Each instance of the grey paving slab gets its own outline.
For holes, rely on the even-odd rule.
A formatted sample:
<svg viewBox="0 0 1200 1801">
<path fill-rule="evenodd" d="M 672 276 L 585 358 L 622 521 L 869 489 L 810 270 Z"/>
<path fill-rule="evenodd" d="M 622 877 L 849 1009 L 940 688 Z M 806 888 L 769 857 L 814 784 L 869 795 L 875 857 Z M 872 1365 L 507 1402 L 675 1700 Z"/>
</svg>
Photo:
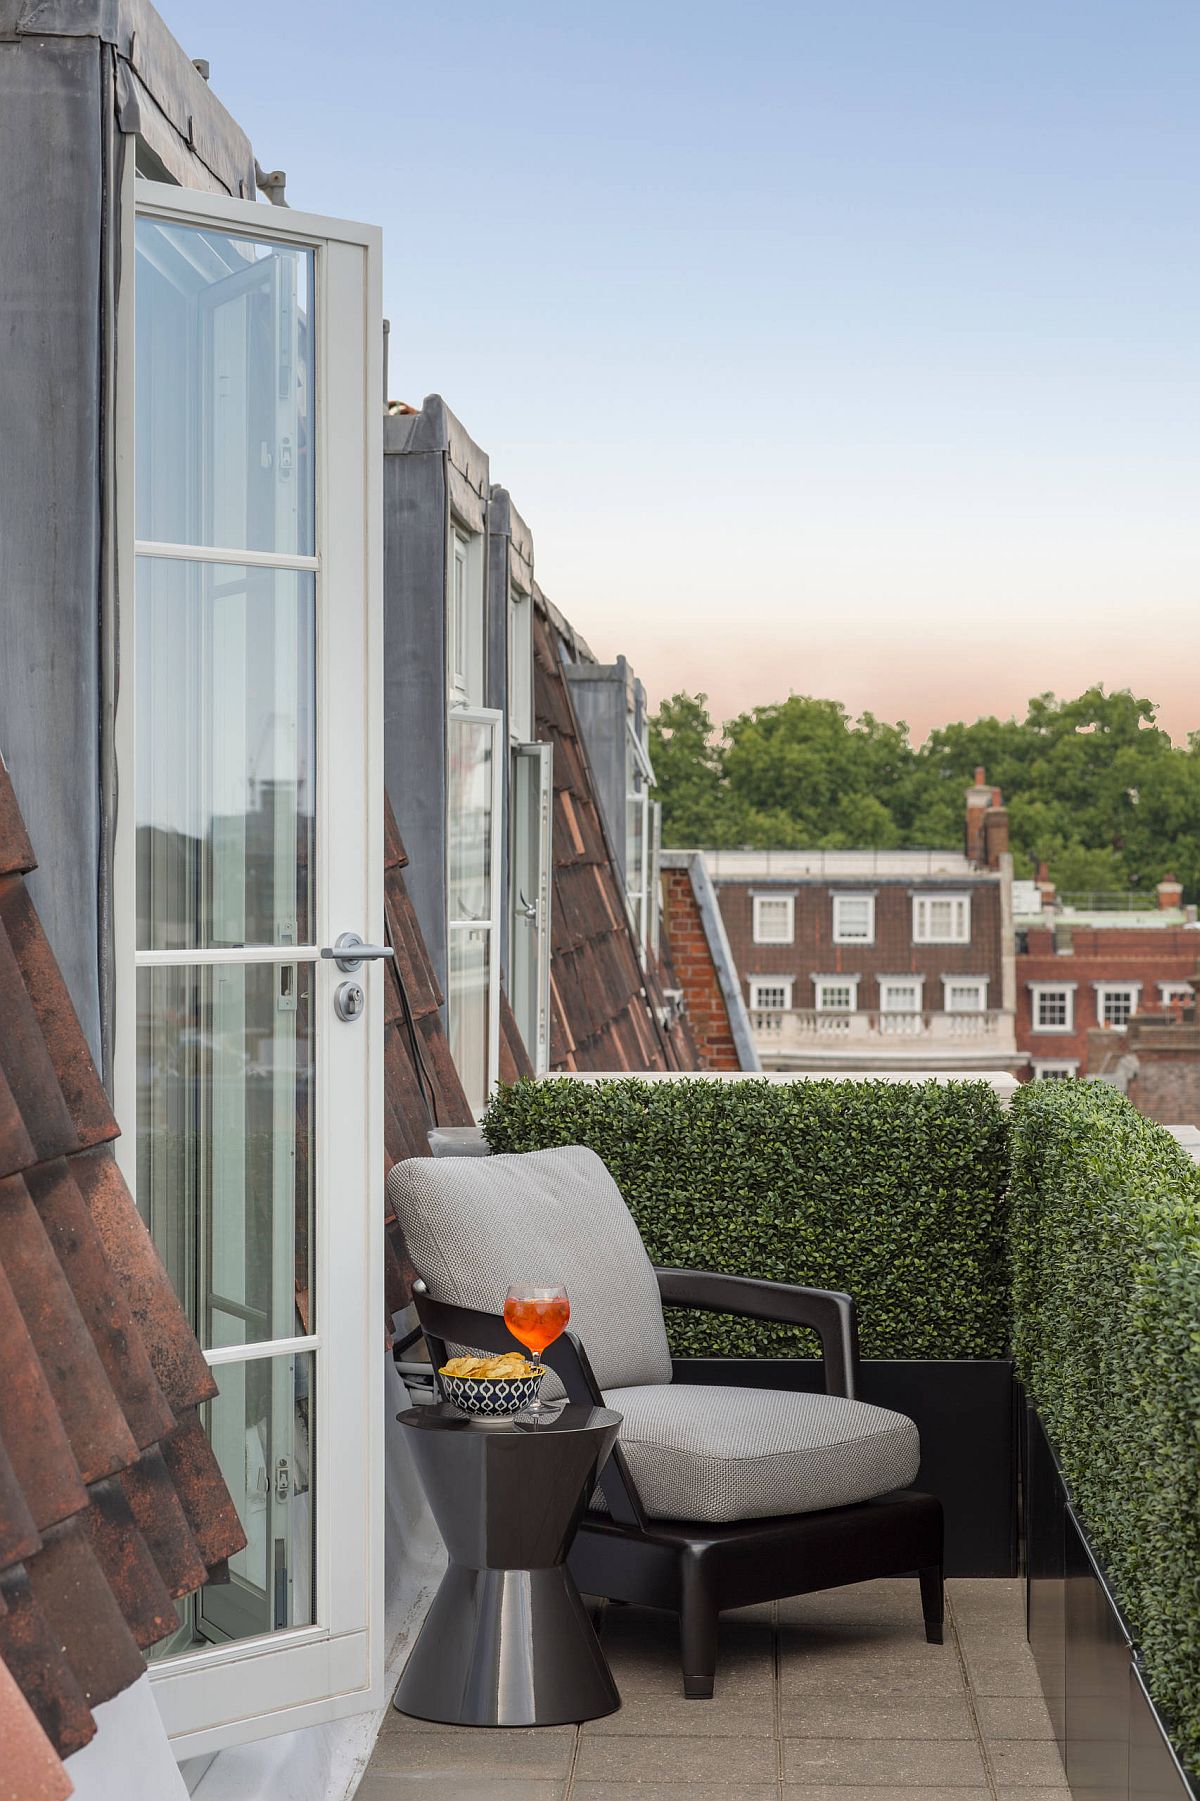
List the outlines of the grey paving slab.
<svg viewBox="0 0 1200 1801">
<path fill-rule="evenodd" d="M 782 1793 L 785 1801 L 916 1801 L 918 1791 L 912 1787 L 878 1786 L 817 1786 L 784 1782 Z M 920 1801 L 975 1801 L 992 1793 L 984 1786 L 956 1787 L 920 1788 Z"/>
<path fill-rule="evenodd" d="M 718 1680 L 717 1692 L 711 1700 L 686 1699 L 677 1678 L 669 1684 L 668 1692 L 644 1686 L 619 1669 L 614 1669 L 623 1704 L 617 1712 L 586 1724 L 582 1730 L 586 1736 L 642 1734 L 693 1737 L 763 1737 L 771 1739 L 775 1736 L 775 1705 L 771 1677 L 749 1697 L 738 1687 L 727 1687 Z"/>
<path fill-rule="evenodd" d="M 887 1642 L 830 1645 L 820 1649 L 799 1645 L 781 1629 L 779 1672 L 781 1692 L 785 1698 L 817 1694 L 846 1695 L 896 1694 L 950 1696 L 966 1692 L 962 1667 L 953 1642 L 937 1647 L 920 1643 L 897 1645 Z"/>
<path fill-rule="evenodd" d="M 784 1775 L 789 1782 L 823 1786 L 883 1786 L 930 1789 L 940 1787 L 982 1787 L 987 1780 L 980 1749 L 974 1741 L 906 1741 L 786 1738 L 784 1742 Z"/>
<path fill-rule="evenodd" d="M 984 1740 L 1049 1740 L 1054 1738 L 1054 1729 L 1042 1696 L 1000 1697 L 977 1695 L 975 1704 L 981 1732 Z"/>
<path fill-rule="evenodd" d="M 748 1801 L 778 1801 L 779 1789 L 776 1783 L 688 1783 L 576 1781 L 571 1791 L 572 1801 L 694 1801 Z"/>
<path fill-rule="evenodd" d="M 1055 1788 L 1043 1787 L 1036 1790 L 1036 1801 L 1073 1801 L 1071 1790 L 1066 1785 Z M 1026 1787 L 997 1786 L 996 1791 L 996 1801 L 1030 1801 L 1030 1790 Z"/>
<path fill-rule="evenodd" d="M 1066 1777 L 1056 1744 L 1052 1742 L 1006 1740 L 988 1742 L 987 1753 L 996 1784 L 1020 1790 L 1064 1786 Z"/>
<path fill-rule="evenodd" d="M 771 1738 L 726 1739 L 719 1742 L 700 1739 L 687 1740 L 674 1735 L 649 1736 L 588 1735 L 581 1735 L 576 1765 L 576 1789 L 582 1782 L 689 1784 L 709 1783 L 716 1776 L 743 1784 L 772 1783 L 777 1778 L 777 1746 Z"/>
<path fill-rule="evenodd" d="M 970 1685 L 976 1696 L 1037 1697 L 1042 1693 L 1034 1660 L 1027 1648 L 1011 1636 L 998 1641 L 995 1650 L 983 1653 L 964 1647 L 963 1653 Z"/>
<path fill-rule="evenodd" d="M 444 1728 L 434 1731 L 393 1732 L 380 1735 L 369 1767 L 370 1773 L 395 1772 L 433 1779 L 493 1774 L 507 1778 L 565 1778 L 570 1772 L 575 1734 L 571 1731 Z"/>
<path fill-rule="evenodd" d="M 857 1696 L 852 1697 L 812 1696 L 801 1699 L 791 1698 L 781 1707 L 782 1733 L 786 1737 L 862 1740 L 970 1740 L 976 1736 L 974 1722 L 965 1696 L 941 1696 L 913 1695 L 901 1697 Z"/>
<path fill-rule="evenodd" d="M 371 1769 L 355 1792 L 354 1801 L 565 1801 L 567 1782 L 455 1775 L 447 1778 L 432 1777 L 418 1772 L 377 1772 Z"/>
</svg>

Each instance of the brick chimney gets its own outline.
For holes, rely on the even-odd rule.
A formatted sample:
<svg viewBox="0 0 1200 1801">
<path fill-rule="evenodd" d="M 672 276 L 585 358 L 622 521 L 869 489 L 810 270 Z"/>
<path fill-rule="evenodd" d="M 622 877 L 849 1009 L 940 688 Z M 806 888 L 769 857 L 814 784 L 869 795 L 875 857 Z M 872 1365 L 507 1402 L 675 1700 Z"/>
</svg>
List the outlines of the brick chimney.
<svg viewBox="0 0 1200 1801">
<path fill-rule="evenodd" d="M 974 785 L 966 793 L 966 855 L 974 866 L 995 870 L 999 868 L 1001 858 L 1009 851 L 1009 829 L 1007 812 L 1003 805 L 1000 788 L 987 785 L 985 768 L 980 766 L 976 768 Z"/>
<path fill-rule="evenodd" d="M 981 866 L 985 863 L 985 818 L 992 801 L 992 789 L 987 785 L 985 769 L 981 766 L 976 768 L 974 785 L 966 793 L 966 833 L 965 846 L 967 859 L 974 865 Z"/>
<path fill-rule="evenodd" d="M 1182 901 L 1183 886 L 1168 872 L 1156 887 L 1158 906 L 1161 911 L 1179 908 Z"/>
<path fill-rule="evenodd" d="M 1035 881 L 1040 894 L 1043 913 L 1052 918 L 1056 910 L 1057 902 L 1056 885 L 1049 879 L 1048 864 L 1044 861 L 1039 861 Z"/>
</svg>

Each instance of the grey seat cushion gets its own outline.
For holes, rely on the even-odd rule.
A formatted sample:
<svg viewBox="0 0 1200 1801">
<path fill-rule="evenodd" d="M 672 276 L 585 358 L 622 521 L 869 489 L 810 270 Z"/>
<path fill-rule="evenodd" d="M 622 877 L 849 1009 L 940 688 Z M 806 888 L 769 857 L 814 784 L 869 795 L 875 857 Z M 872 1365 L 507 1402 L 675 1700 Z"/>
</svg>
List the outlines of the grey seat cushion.
<svg viewBox="0 0 1200 1801">
<path fill-rule="evenodd" d="M 409 1159 L 396 1165 L 388 1175 L 388 1193 L 411 1260 L 435 1299 L 492 1313 L 501 1313 L 511 1283 L 564 1284 L 571 1304 L 570 1328 L 581 1336 L 601 1388 L 669 1383 L 671 1363 L 655 1274 L 626 1203 L 605 1164 L 588 1148 L 576 1146 L 514 1155 Z M 555 1377 L 543 1384 L 544 1394 L 562 1393 Z"/>
<path fill-rule="evenodd" d="M 605 1403 L 624 1417 L 619 1439 L 646 1511 L 655 1518 L 714 1523 L 815 1511 L 856 1503 L 912 1484 L 920 1459 L 919 1435 L 913 1422 L 899 1413 L 835 1396 L 696 1385 L 676 1384 L 606 1388 Z"/>
</svg>

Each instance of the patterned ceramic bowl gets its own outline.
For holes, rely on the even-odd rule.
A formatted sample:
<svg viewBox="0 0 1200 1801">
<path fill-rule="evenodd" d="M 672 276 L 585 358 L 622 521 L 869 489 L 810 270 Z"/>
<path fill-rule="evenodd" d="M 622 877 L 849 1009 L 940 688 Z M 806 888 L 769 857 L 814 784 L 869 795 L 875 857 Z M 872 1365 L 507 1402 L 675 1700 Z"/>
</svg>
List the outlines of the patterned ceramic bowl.
<svg viewBox="0 0 1200 1801">
<path fill-rule="evenodd" d="M 440 1375 L 440 1381 L 447 1400 L 466 1413 L 494 1418 L 514 1414 L 527 1407 L 536 1397 L 545 1371 L 543 1367 L 536 1375 L 509 1378 L 463 1377 Z"/>
</svg>

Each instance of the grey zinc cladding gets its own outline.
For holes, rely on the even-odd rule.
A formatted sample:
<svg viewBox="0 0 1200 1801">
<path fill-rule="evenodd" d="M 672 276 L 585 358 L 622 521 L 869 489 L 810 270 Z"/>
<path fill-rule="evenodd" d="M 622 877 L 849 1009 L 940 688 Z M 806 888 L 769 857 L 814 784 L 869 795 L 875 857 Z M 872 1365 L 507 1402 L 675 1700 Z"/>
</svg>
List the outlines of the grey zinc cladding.
<svg viewBox="0 0 1200 1801">
<path fill-rule="evenodd" d="M 409 858 L 407 885 L 440 989 L 447 986 L 446 867 L 447 750 L 446 585 L 451 515 L 474 533 L 487 531 L 489 508 L 489 461 L 439 395 L 430 395 L 416 413 L 389 413 L 384 422 L 384 648 L 385 784 Z"/>
<path fill-rule="evenodd" d="M 626 796 L 628 751 L 627 721 L 637 729 L 645 711 L 644 691 L 622 655 L 612 664 L 581 662 L 565 664 L 565 672 L 609 842 L 622 882 L 626 882 Z"/>
<path fill-rule="evenodd" d="M 0 343 L 0 684 L 0 745 L 40 856 L 30 887 L 94 1056 L 102 1063 L 110 1037 L 112 963 L 109 854 L 112 697 L 120 676 L 105 648 L 115 642 L 113 406 L 121 194 L 130 150 L 185 185 L 254 197 L 254 160 L 248 140 L 145 0 L 0 0 Z"/>
</svg>

